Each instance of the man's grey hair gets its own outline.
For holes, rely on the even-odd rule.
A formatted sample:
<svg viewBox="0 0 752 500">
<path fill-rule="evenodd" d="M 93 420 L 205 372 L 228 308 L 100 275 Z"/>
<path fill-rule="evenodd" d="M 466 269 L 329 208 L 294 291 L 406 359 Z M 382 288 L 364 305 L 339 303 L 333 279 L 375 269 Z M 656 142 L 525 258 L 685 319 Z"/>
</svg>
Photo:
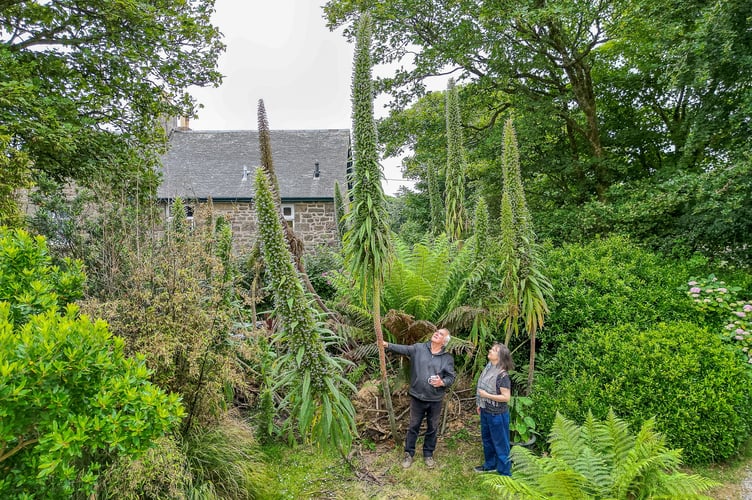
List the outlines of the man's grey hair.
<svg viewBox="0 0 752 500">
<path fill-rule="evenodd" d="M 451 335 L 447 334 L 445 337 L 444 341 L 444 345 L 447 345 L 451 339 Z"/>
</svg>

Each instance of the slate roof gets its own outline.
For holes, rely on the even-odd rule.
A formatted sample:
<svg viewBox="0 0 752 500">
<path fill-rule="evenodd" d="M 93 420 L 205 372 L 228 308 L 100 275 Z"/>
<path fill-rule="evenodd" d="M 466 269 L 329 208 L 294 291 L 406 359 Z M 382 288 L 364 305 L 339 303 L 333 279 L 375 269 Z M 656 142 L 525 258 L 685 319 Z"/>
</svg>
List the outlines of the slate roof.
<svg viewBox="0 0 752 500">
<path fill-rule="evenodd" d="M 214 200 L 250 200 L 255 196 L 253 187 L 255 171 L 260 164 L 258 131 L 208 131 L 174 130 L 171 135 L 169 151 L 164 155 L 162 168 L 163 178 L 157 193 L 159 199 L 183 198 L 204 200 L 210 197 Z M 347 189 L 347 173 L 350 151 L 350 130 L 271 130 L 270 134 L 273 162 L 280 187 L 282 201 L 334 200 L 334 181 L 338 181 L 343 192 Z M 314 177 L 315 161 L 319 161 L 319 178 Z M 242 181 L 245 166 L 247 177 Z"/>
</svg>

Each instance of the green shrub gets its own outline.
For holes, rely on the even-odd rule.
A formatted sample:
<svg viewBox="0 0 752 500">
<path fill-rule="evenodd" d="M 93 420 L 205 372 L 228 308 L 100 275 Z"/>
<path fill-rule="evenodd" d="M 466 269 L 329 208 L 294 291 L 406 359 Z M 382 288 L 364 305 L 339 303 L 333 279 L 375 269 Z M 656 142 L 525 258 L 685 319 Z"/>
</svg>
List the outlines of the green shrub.
<svg viewBox="0 0 752 500">
<path fill-rule="evenodd" d="M 10 305 L 10 320 L 17 325 L 23 324 L 30 315 L 37 314 L 55 308 L 59 308 L 81 297 L 84 277 L 81 263 L 77 261 L 65 260 L 66 270 L 53 265 L 45 240 L 41 236 L 33 237 L 23 230 L 10 230 L 0 227 L 0 301 L 7 301 Z"/>
<path fill-rule="evenodd" d="M 689 269 L 703 266 L 704 262 L 696 261 L 682 264 L 667 261 L 639 247 L 622 237 L 611 237 L 606 239 L 597 239 L 586 245 L 565 245 L 560 248 L 549 250 L 544 258 L 546 271 L 554 290 L 553 304 L 545 327 L 538 335 L 544 352 L 555 352 L 559 346 L 567 343 L 575 333 L 582 329 L 599 325 L 612 326 L 628 323 L 646 328 L 659 322 L 691 319 L 700 321 L 701 315 L 686 301 L 683 293 L 687 277 L 693 274 Z"/>
<path fill-rule="evenodd" d="M 186 458 L 178 444 L 172 437 L 166 436 L 157 440 L 152 448 L 138 458 L 128 457 L 121 457 L 106 471 L 98 488 L 98 498 L 118 500 L 160 499 L 184 499 L 191 485 L 191 476 L 186 464 Z"/>
<path fill-rule="evenodd" d="M 327 246 L 320 246 L 312 253 L 305 253 L 304 259 L 305 268 L 311 283 L 319 296 L 324 300 L 330 300 L 334 298 L 336 294 L 336 289 L 330 281 L 328 274 L 334 270 L 340 271 L 343 265 L 342 258 L 338 252 Z"/>
<path fill-rule="evenodd" d="M 550 362 L 545 373 L 539 376 L 533 394 L 534 404 L 532 412 L 543 430 L 549 428 L 557 411 L 581 422 L 589 410 L 598 418 L 604 417 L 611 408 L 636 427 L 655 416 L 658 430 L 664 433 L 670 446 L 682 449 L 688 462 L 697 463 L 721 460 L 732 456 L 752 431 L 752 382 L 737 354 L 723 343 L 716 333 L 687 322 L 676 322 L 645 328 L 638 325 L 600 326 L 583 330 L 570 343 L 563 345 Z"/>
<path fill-rule="evenodd" d="M 101 471 L 119 455 L 138 455 L 151 446 L 153 440 L 163 435 L 176 425 L 183 413 L 176 396 L 166 394 L 148 381 L 149 373 L 142 358 L 130 359 L 124 356 L 122 339 L 111 336 L 104 321 L 92 322 L 87 316 L 78 316 L 78 308 L 69 304 L 63 317 L 52 311 L 31 317 L 23 327 L 15 329 L 10 317 L 10 304 L 0 301 L 0 457 L 0 497 L 31 495 L 38 498 L 68 498 L 74 493 L 85 494 L 91 492 Z"/>
</svg>

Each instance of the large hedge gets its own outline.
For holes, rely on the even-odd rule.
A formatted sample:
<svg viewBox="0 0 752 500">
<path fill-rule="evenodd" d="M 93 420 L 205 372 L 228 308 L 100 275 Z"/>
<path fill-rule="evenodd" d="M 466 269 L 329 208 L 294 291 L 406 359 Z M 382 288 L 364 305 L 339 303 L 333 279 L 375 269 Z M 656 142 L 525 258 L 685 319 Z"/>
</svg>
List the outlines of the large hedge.
<svg viewBox="0 0 752 500">
<path fill-rule="evenodd" d="M 683 455 L 689 463 L 701 463 L 725 459 L 733 455 L 748 437 L 752 428 L 752 379 L 736 353 L 724 344 L 716 333 L 688 322 L 671 322 L 644 328 L 638 325 L 602 326 L 581 330 L 572 343 L 564 344 L 547 365 L 544 373 L 539 374 L 533 395 L 533 412 L 541 429 L 549 429 L 557 411 L 579 422 L 583 421 L 590 409 L 597 418 L 605 418 L 610 408 L 637 428 L 651 417 L 655 417 L 658 430 L 664 433 L 671 447 L 683 448 Z"/>
<path fill-rule="evenodd" d="M 546 274 L 552 283 L 554 296 L 546 326 L 538 334 L 542 352 L 551 353 L 572 339 L 580 329 L 599 326 L 614 326 L 626 323 L 646 327 L 662 322 L 681 320 L 702 321 L 702 315 L 693 309 L 685 294 L 687 277 L 704 273 L 704 259 L 681 263 L 669 261 L 641 248 L 626 238 L 613 236 L 605 239 L 597 239 L 585 245 L 571 244 L 546 251 Z"/>
</svg>

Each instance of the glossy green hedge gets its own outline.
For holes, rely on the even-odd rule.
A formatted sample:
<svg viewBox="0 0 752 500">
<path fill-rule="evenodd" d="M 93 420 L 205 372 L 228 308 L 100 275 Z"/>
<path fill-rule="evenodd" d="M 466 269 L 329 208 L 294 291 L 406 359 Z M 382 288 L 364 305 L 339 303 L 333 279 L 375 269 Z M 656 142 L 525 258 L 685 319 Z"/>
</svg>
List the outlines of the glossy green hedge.
<svg viewBox="0 0 752 500">
<path fill-rule="evenodd" d="M 597 239 L 585 245 L 569 244 L 553 249 L 548 249 L 544 258 L 546 266 L 545 273 L 551 281 L 554 295 L 546 325 L 538 334 L 542 352 L 553 353 L 563 344 L 568 343 L 581 328 L 591 328 L 598 325 L 614 326 L 626 323 L 648 327 L 660 322 L 683 320 L 701 321 L 701 315 L 692 308 L 685 295 L 686 281 L 705 261 L 694 261 L 679 263 L 663 259 L 631 242 L 626 238 L 613 236 L 605 239 Z"/>
<path fill-rule="evenodd" d="M 549 429 L 558 411 L 581 423 L 590 409 L 597 418 L 605 418 L 610 408 L 636 428 L 651 417 L 656 417 L 657 429 L 665 434 L 671 447 L 682 449 L 686 461 L 692 463 L 710 462 L 725 459 L 733 455 L 748 437 L 752 428 L 752 379 L 737 354 L 722 343 L 717 333 L 687 322 L 671 322 L 644 328 L 636 325 L 600 326 L 580 331 L 572 341 L 562 346 L 538 377 L 533 396 L 534 401 L 533 412 L 542 430 Z"/>
</svg>

